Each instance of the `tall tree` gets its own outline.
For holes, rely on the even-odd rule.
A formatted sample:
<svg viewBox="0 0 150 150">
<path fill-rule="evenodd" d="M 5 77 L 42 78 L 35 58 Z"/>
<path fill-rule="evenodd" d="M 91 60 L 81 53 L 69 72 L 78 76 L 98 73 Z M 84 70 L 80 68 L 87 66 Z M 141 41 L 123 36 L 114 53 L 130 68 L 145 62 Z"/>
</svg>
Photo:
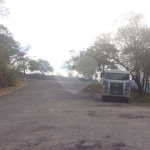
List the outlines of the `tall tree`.
<svg viewBox="0 0 150 150">
<path fill-rule="evenodd" d="M 92 45 L 86 49 L 79 52 L 80 53 L 76 53 L 73 51 L 69 51 L 71 52 L 71 56 L 70 60 L 65 62 L 63 68 L 72 69 L 72 70 L 76 70 L 75 64 L 84 56 L 90 56 L 94 58 L 97 62 L 97 70 L 98 72 L 102 72 L 104 69 L 109 68 L 113 69 L 117 67 L 113 61 L 115 57 L 114 57 L 118 51 L 117 50 L 112 42 L 112 40 L 110 34 L 103 34 L 96 38 L 96 39 Z"/>
<path fill-rule="evenodd" d="M 118 51 L 117 50 L 115 47 L 115 46 L 112 42 L 112 40 L 110 36 L 110 34 L 104 34 L 100 35 L 100 36 L 96 38 L 96 40 L 92 46 L 87 49 L 86 54 L 87 54 L 95 58 L 98 63 L 98 68 L 101 72 L 102 71 L 105 69 L 109 68 L 113 69 L 118 67 L 117 66 L 116 67 L 114 62 L 115 61 L 113 61 L 115 57 L 114 57 Z"/>
<path fill-rule="evenodd" d="M 31 47 L 30 45 L 25 46 L 27 47 L 22 47 L 20 50 L 19 57 L 20 55 L 19 61 L 20 59 L 20 66 L 19 64 L 20 68 L 20 71 L 23 71 L 24 75 L 24 80 L 26 83 L 26 70 L 28 69 L 30 58 L 31 57 L 27 56 L 28 52 Z"/>
<path fill-rule="evenodd" d="M 138 87 L 139 93 L 140 95 L 144 94 L 144 90 L 145 84 L 146 82 L 147 84 L 150 71 L 150 65 L 149 67 L 150 62 L 148 58 L 150 57 L 150 29 L 146 24 L 144 20 L 144 16 L 143 15 L 139 13 L 132 12 L 128 14 L 127 14 L 124 19 L 126 21 L 124 25 L 118 29 L 118 32 L 116 36 L 116 44 L 119 50 L 119 54 L 117 58 L 116 56 L 116 62 L 121 65 L 128 70 L 132 71 L 131 72 L 131 74 L 136 83 Z M 141 82 L 141 77 L 142 79 L 143 82 Z"/>
<path fill-rule="evenodd" d="M 35 71 L 39 71 L 40 70 L 39 63 L 38 61 L 34 60 L 29 60 L 29 68 L 28 68 L 31 72 Z"/>
<path fill-rule="evenodd" d="M 19 67 L 18 65 L 19 59 L 20 48 L 20 44 L 14 40 L 12 35 L 8 30 L 7 28 L 2 25 L 0 25 L 0 86 L 6 86 L 7 84 L 8 77 L 9 79 L 13 73 L 14 74 Z"/>
<path fill-rule="evenodd" d="M 5 7 L 5 0 L 0 0 L 0 16 L 3 17 L 7 17 L 9 14 L 9 9 Z"/>
<path fill-rule="evenodd" d="M 75 69 L 75 65 L 78 60 L 85 55 L 92 56 L 98 63 L 99 72 L 107 68 L 113 69 L 116 68 L 120 68 L 120 66 L 126 69 L 131 71 L 132 78 L 134 79 L 138 87 L 139 93 L 141 95 L 145 94 L 147 89 L 148 86 L 149 88 L 150 72 L 150 39 L 150 27 L 146 26 L 145 19 L 143 15 L 139 13 L 132 12 L 125 15 L 124 16 L 122 20 L 124 20 L 124 25 L 121 26 L 118 30 L 115 36 L 116 37 L 112 39 L 108 34 L 104 34 L 98 37 L 97 38 L 95 42 L 91 46 L 84 50 L 76 54 L 74 51 L 71 51 L 71 56 L 70 60 L 64 63 L 64 67 L 70 69 Z"/>
<path fill-rule="evenodd" d="M 39 59 L 37 60 L 39 61 L 34 60 L 30 60 L 29 63 L 29 70 L 32 71 L 40 71 L 43 76 L 45 72 L 52 72 L 55 70 L 53 68 L 47 60 Z"/>
</svg>

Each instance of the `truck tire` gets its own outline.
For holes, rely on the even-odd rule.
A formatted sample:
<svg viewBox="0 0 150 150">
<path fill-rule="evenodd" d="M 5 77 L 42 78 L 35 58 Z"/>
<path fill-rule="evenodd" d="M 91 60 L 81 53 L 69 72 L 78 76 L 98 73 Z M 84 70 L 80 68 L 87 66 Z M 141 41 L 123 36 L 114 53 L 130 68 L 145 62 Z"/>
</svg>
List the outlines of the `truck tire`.
<svg viewBox="0 0 150 150">
<path fill-rule="evenodd" d="M 105 96 L 102 96 L 102 102 L 105 102 L 106 98 Z"/>
<path fill-rule="evenodd" d="M 125 101 L 125 103 L 129 103 L 130 98 L 126 98 Z"/>
</svg>

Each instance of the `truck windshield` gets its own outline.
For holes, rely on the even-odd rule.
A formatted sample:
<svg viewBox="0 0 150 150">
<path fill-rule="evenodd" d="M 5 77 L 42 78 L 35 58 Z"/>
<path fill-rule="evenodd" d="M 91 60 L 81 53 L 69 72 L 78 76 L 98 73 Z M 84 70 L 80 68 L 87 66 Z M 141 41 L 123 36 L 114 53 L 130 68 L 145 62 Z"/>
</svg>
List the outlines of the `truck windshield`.
<svg viewBox="0 0 150 150">
<path fill-rule="evenodd" d="M 129 80 L 129 74 L 113 73 L 106 73 L 105 75 L 105 79 L 118 80 Z"/>
</svg>

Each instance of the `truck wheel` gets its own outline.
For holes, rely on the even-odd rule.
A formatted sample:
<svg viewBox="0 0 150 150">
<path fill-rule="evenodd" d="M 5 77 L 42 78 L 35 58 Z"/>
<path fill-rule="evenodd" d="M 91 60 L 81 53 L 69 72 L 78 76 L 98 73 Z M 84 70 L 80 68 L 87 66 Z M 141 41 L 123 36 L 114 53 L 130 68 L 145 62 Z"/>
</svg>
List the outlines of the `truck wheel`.
<svg viewBox="0 0 150 150">
<path fill-rule="evenodd" d="M 130 98 L 126 98 L 125 101 L 127 103 L 129 103 Z"/>
<path fill-rule="evenodd" d="M 102 96 L 102 102 L 105 102 L 106 98 L 105 96 Z"/>
</svg>

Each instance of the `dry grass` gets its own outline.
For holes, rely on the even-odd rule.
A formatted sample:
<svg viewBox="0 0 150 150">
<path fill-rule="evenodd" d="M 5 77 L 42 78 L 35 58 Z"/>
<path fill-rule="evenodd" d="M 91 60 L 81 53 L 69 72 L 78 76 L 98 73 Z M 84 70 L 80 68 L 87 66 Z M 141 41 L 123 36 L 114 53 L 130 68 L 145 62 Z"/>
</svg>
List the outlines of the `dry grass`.
<svg viewBox="0 0 150 150">
<path fill-rule="evenodd" d="M 10 92 L 16 89 L 17 88 L 27 85 L 28 84 L 23 81 L 18 80 L 14 86 L 9 86 L 2 88 L 0 88 L 0 95 L 6 93 Z"/>
</svg>

